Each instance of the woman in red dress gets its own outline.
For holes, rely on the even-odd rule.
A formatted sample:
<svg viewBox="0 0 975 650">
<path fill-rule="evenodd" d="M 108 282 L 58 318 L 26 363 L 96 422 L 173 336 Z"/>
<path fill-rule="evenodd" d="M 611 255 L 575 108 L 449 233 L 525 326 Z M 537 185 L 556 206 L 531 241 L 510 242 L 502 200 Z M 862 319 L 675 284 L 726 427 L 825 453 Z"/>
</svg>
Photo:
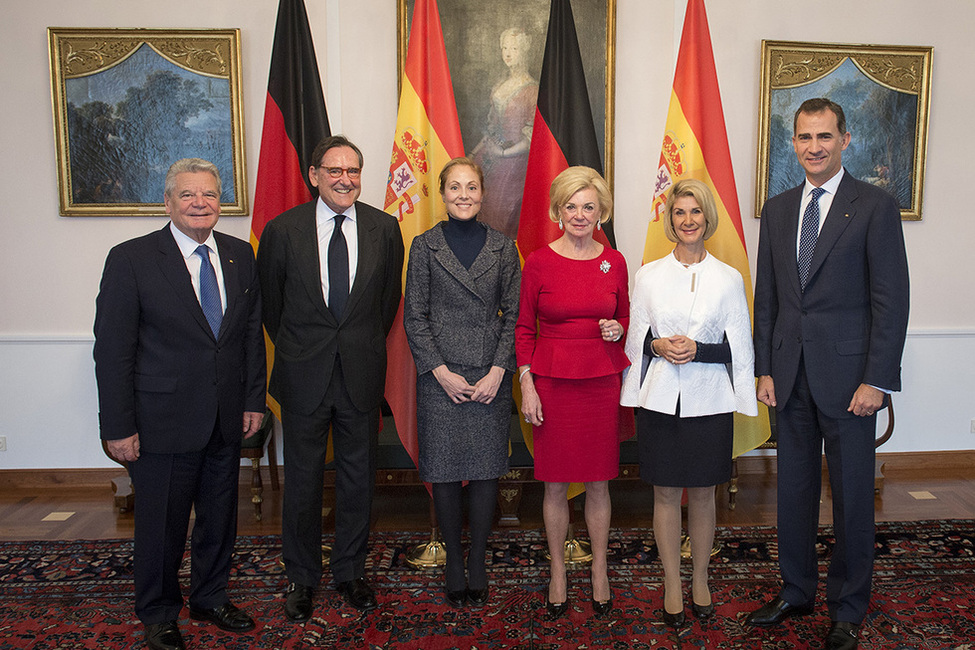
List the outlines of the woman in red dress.
<svg viewBox="0 0 975 650">
<path fill-rule="evenodd" d="M 587 167 L 571 167 L 557 176 L 550 189 L 550 218 L 559 224 L 563 236 L 529 256 L 523 271 L 519 316 L 516 327 L 516 353 L 521 384 L 523 416 L 534 428 L 535 478 L 545 482 L 543 513 L 551 562 L 546 608 L 553 619 L 568 610 L 568 593 L 564 554 L 569 516 L 567 493 L 570 482 L 583 482 L 586 487 L 585 516 L 593 554 L 591 574 L 593 612 L 601 616 L 613 608 L 607 572 L 607 551 L 611 510 L 608 481 L 619 474 L 619 398 L 622 370 L 629 365 L 622 343 L 629 316 L 628 277 L 624 256 L 593 239 L 594 231 L 611 218 L 612 198 L 607 184 L 597 171 Z"/>
</svg>

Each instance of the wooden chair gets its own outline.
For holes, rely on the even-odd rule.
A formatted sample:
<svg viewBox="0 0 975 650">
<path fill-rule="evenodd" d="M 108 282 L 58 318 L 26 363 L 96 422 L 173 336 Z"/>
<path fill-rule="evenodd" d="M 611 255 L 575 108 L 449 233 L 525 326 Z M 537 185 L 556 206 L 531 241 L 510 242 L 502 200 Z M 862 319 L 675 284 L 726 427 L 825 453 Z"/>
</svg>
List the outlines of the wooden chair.
<svg viewBox="0 0 975 650">
<path fill-rule="evenodd" d="M 273 433 L 274 416 L 268 409 L 264 415 L 261 426 L 257 433 L 242 441 L 240 456 L 251 460 L 252 467 L 251 474 L 251 488 L 252 496 L 251 500 L 254 505 L 255 519 L 262 521 L 262 508 L 264 487 L 260 467 L 260 462 L 265 453 L 265 444 L 267 449 L 268 463 L 272 489 L 276 491 L 280 489 L 276 451 L 276 447 Z"/>
</svg>

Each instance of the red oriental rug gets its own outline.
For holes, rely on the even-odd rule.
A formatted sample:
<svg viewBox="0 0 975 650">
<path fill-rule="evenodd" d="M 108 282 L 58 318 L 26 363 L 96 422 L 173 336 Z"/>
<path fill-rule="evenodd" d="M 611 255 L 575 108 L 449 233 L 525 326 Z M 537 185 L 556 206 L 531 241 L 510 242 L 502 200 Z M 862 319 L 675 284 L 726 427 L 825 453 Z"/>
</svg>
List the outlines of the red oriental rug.
<svg viewBox="0 0 975 650">
<path fill-rule="evenodd" d="M 608 618 L 592 618 L 586 568 L 570 574 L 570 613 L 558 622 L 547 622 L 544 615 L 544 539 L 538 531 L 496 531 L 491 541 L 491 599 L 485 608 L 456 610 L 443 602 L 441 574 L 414 570 L 404 563 L 404 552 L 427 538 L 425 533 L 373 533 L 368 575 L 380 598 L 380 609 L 364 615 L 347 607 L 329 584 L 317 591 L 314 618 L 301 626 L 286 621 L 282 611 L 282 593 L 286 580 L 279 565 L 279 537 L 240 537 L 231 588 L 232 599 L 259 620 L 256 631 L 239 637 L 190 620 L 185 608 L 179 625 L 190 648 L 207 649 L 399 648 L 428 650 L 454 648 L 501 649 L 612 648 L 820 648 L 829 624 L 821 588 L 815 616 L 792 620 L 768 631 L 743 628 L 744 615 L 776 592 L 778 581 L 774 527 L 729 527 L 718 530 L 721 549 L 712 564 L 712 589 L 718 615 L 704 626 L 688 614 L 689 626 L 677 633 L 664 626 L 659 616 L 662 598 L 661 572 L 650 530 L 612 531 L 610 568 L 616 606 Z M 85 542 L 0 542 L 0 650 L 92 649 L 113 650 L 145 647 L 141 626 L 134 615 L 130 540 Z M 878 523 L 873 601 L 861 634 L 860 649 L 975 649 L 975 520 Z M 830 528 L 822 528 L 819 541 L 822 578 L 833 541 Z M 181 578 L 187 585 L 190 572 L 185 564 Z"/>
</svg>

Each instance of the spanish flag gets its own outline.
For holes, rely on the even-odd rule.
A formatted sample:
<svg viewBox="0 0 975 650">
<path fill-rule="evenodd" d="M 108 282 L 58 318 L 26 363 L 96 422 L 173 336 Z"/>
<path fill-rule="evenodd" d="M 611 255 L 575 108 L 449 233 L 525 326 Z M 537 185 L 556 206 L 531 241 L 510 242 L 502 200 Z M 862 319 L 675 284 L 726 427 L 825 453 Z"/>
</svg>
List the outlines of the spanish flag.
<svg viewBox="0 0 975 650">
<path fill-rule="evenodd" d="M 264 226 L 279 214 L 319 195 L 311 186 L 307 173 L 313 149 L 319 141 L 330 133 L 316 56 L 303 0 L 280 0 L 273 43 L 258 168 L 250 241 L 256 253 Z M 268 376 L 273 364 L 274 346 L 266 336 Z M 268 395 L 268 406 L 280 420 L 280 406 Z"/>
<path fill-rule="evenodd" d="M 719 227 L 705 246 L 715 257 L 738 270 L 743 278 L 750 312 L 753 304 L 752 285 L 737 194 L 705 9 L 704 0 L 688 0 L 659 165 L 654 183 L 654 194 L 643 259 L 646 263 L 668 255 L 675 246 L 664 235 L 664 207 L 668 189 L 681 178 L 695 178 L 707 184 L 715 197 L 719 215 Z M 754 449 L 766 441 L 770 435 L 768 416 L 749 418 L 736 413 L 733 457 Z"/>
<path fill-rule="evenodd" d="M 398 219 L 408 254 L 414 237 L 426 231 L 440 219 L 442 205 L 439 196 L 438 176 L 449 159 L 465 155 L 436 0 L 416 0 L 411 26 L 384 207 L 385 211 Z M 385 397 L 392 411 L 400 440 L 415 463 L 418 457 L 416 422 L 416 372 L 403 325 L 403 301 L 387 340 L 388 362 Z M 403 282 L 405 287 L 406 264 L 404 268 Z"/>
</svg>

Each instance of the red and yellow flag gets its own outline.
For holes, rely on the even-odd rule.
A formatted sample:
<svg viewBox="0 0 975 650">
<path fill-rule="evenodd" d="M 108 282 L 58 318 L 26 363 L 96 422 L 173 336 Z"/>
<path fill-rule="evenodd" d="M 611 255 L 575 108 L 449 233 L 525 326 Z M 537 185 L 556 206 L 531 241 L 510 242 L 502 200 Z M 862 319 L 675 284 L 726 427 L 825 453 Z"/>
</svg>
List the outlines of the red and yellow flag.
<svg viewBox="0 0 975 650">
<path fill-rule="evenodd" d="M 695 178 L 707 184 L 715 197 L 719 215 L 719 227 L 705 246 L 715 257 L 738 270 L 743 278 L 750 312 L 753 304 L 752 286 L 743 230 L 705 8 L 704 0 L 688 0 L 659 165 L 655 179 L 651 219 L 648 228 L 643 261 L 648 262 L 663 257 L 672 251 L 674 244 L 665 237 L 663 213 L 667 190 L 681 178 Z M 770 437 L 768 416 L 761 404 L 760 417 L 751 419 L 736 413 L 733 458 L 759 446 Z"/>
<path fill-rule="evenodd" d="M 403 76 L 396 130 L 392 151 L 384 209 L 398 219 L 408 255 L 413 238 L 429 229 L 441 218 L 442 206 L 439 196 L 438 177 L 443 166 L 452 158 L 465 155 L 436 0 L 416 0 Z M 385 397 L 393 413 L 396 428 L 403 445 L 416 464 L 418 454 L 416 423 L 416 371 L 403 326 L 403 302 L 387 341 L 388 364 Z M 406 265 L 403 280 L 405 286 Z"/>
</svg>

